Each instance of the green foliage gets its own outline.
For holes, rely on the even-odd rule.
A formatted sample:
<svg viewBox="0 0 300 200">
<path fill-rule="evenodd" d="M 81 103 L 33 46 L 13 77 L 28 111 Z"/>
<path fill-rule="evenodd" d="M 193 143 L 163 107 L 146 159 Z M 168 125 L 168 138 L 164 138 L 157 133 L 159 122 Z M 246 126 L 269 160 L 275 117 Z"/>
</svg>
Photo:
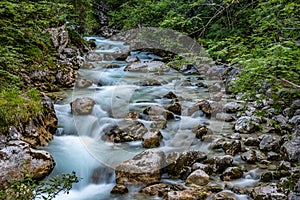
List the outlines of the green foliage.
<svg viewBox="0 0 300 200">
<path fill-rule="evenodd" d="M 152 0 L 143 1 L 132 0 L 122 3 L 113 2 L 113 9 L 110 13 L 111 24 L 117 27 L 125 30 L 142 26 L 159 26 L 180 31 L 198 39 L 208 50 L 213 59 L 220 63 L 228 63 L 233 64 L 242 70 L 237 81 L 233 83 L 236 93 L 245 93 L 245 98 L 252 99 L 256 99 L 259 92 L 261 98 L 269 97 L 276 101 L 284 99 L 287 104 L 296 98 L 299 98 L 300 72 L 300 25 L 300 5 L 297 1 L 279 0 L 267 0 L 255 1 L 241 0 L 237 1 L 233 0 L 218 0 L 214 1 L 200 0 L 179 1 L 169 0 Z M 177 66 L 184 64 L 175 59 L 174 65 Z"/>
<path fill-rule="evenodd" d="M 38 199 L 49 200 L 54 198 L 61 192 L 68 193 L 72 188 L 72 183 L 78 183 L 79 181 L 78 177 L 77 177 L 75 171 L 70 174 L 62 174 L 60 177 L 56 176 L 51 178 L 46 181 L 40 181 L 34 180 L 30 174 L 25 172 L 23 176 L 15 180 L 13 179 L 9 181 L 10 186 L 8 188 L 0 190 L 0 199 L 7 200 L 15 200 L 19 199 L 26 200 Z"/>
<path fill-rule="evenodd" d="M 41 99 L 37 90 L 35 89 L 31 89 L 26 91 L 21 91 L 17 89 L 13 89 L 9 91 L 3 89 L 0 93 L 0 116 L 1 114 L 0 123 L 0 132 L 5 134 L 8 130 L 10 126 L 16 126 L 20 123 L 24 123 L 28 121 L 30 117 L 36 117 L 42 110 Z"/>
</svg>

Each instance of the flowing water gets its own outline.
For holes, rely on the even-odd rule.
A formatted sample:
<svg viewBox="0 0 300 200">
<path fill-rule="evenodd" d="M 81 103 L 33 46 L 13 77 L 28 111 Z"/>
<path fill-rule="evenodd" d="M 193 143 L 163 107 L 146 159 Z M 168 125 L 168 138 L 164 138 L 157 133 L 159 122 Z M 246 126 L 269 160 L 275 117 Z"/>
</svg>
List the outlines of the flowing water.
<svg viewBox="0 0 300 200">
<path fill-rule="evenodd" d="M 97 200 L 104 199 L 158 199 L 151 197 L 144 196 L 138 193 L 138 188 L 132 188 L 129 194 L 121 196 L 109 194 L 115 184 L 114 169 L 119 163 L 131 158 L 144 150 L 140 141 L 119 144 L 106 142 L 101 139 L 104 129 L 112 125 L 122 124 L 127 113 L 133 111 L 141 113 L 146 108 L 153 105 L 167 106 L 171 100 L 162 97 L 171 91 L 181 98 L 180 102 L 182 106 L 183 115 L 168 122 L 167 128 L 161 130 L 163 141 L 159 148 L 167 154 L 172 151 L 179 151 L 189 149 L 197 149 L 211 154 L 208 145 L 195 138 L 191 130 L 195 125 L 206 123 L 209 119 L 200 111 L 196 112 L 191 116 L 187 115 L 186 109 L 198 101 L 209 97 L 211 95 L 203 88 L 199 88 L 196 84 L 202 81 L 197 74 L 186 76 L 172 69 L 167 72 L 151 72 L 145 73 L 124 71 L 126 63 L 122 61 L 110 60 L 112 61 L 102 61 L 92 62 L 94 69 L 79 69 L 80 78 L 94 81 L 94 85 L 84 89 L 75 88 L 65 92 L 66 98 L 55 104 L 55 108 L 59 123 L 59 129 L 52 143 L 46 148 L 54 157 L 56 164 L 51 176 L 63 173 L 69 173 L 76 171 L 77 176 L 83 179 L 76 184 L 69 194 L 60 194 L 56 199 L 84 200 L 93 199 Z M 91 114 L 82 116 L 72 116 L 69 103 L 79 97 L 91 97 L 96 103 Z M 98 37 L 94 37 L 98 46 L 95 52 L 102 56 L 108 54 L 128 48 L 128 46 L 119 41 L 113 41 Z M 231 124 L 216 121 L 210 124 L 211 128 L 218 132 L 222 131 L 225 134 L 231 132 Z M 145 62 L 161 59 L 158 56 L 145 52 L 131 52 Z M 246 186 L 251 185 L 256 181 L 249 172 L 243 179 L 237 180 L 234 184 Z M 140 86 L 140 81 L 155 79 L 160 82 L 161 86 Z M 148 129 L 151 122 L 139 119 Z M 108 64 L 113 64 L 114 68 L 107 68 Z M 244 196 L 239 196 L 240 199 L 248 199 Z M 162 181 L 175 181 L 164 179 Z"/>
</svg>

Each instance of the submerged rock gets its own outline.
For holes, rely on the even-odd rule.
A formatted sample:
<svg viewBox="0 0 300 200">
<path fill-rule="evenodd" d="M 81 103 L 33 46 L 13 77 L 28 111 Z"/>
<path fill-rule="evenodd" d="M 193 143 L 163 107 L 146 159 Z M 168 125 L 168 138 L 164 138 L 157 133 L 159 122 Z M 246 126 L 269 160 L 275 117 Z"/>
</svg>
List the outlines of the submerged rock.
<svg viewBox="0 0 300 200">
<path fill-rule="evenodd" d="M 43 150 L 38 150 L 32 149 L 28 143 L 21 141 L 14 140 L 16 141 L 10 141 L 3 146 L 0 150 L 0 188 L 5 188 L 9 186 L 9 180 L 17 180 L 23 177 L 26 171 L 31 175 L 33 179 L 41 180 L 50 174 L 54 167 L 55 163 L 53 157 L 47 152 Z"/>
<path fill-rule="evenodd" d="M 218 193 L 214 195 L 213 194 L 212 200 L 238 200 L 238 199 L 234 193 L 229 191 L 222 191 Z"/>
<path fill-rule="evenodd" d="M 199 187 L 195 187 L 195 186 L 184 190 L 178 191 L 172 191 L 168 192 L 164 199 L 171 200 L 206 200 L 207 198 L 207 197 L 212 193 L 208 191 L 207 188 L 198 186 Z"/>
<path fill-rule="evenodd" d="M 141 185 L 150 184 L 159 181 L 161 178 L 162 172 L 165 156 L 163 152 L 159 150 L 155 149 L 146 150 L 130 159 L 119 164 L 116 168 L 116 180 L 117 184 L 121 184 L 128 185 L 132 184 L 135 185 L 139 184 Z"/>
<path fill-rule="evenodd" d="M 74 115 L 83 115 L 90 114 L 92 112 L 93 108 L 94 104 L 95 106 L 95 101 L 93 99 L 86 97 L 81 97 L 83 98 L 78 98 L 74 100 L 74 101 L 70 103 L 71 109 L 71 113 Z"/>
</svg>

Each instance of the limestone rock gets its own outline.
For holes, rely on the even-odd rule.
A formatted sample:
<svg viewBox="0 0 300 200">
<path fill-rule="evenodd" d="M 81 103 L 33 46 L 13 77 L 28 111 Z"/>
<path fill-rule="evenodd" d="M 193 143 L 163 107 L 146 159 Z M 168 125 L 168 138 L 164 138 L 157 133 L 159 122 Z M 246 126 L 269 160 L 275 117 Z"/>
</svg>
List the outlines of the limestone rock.
<svg viewBox="0 0 300 200">
<path fill-rule="evenodd" d="M 213 194 L 212 200 L 238 200 L 238 199 L 233 192 L 227 191 L 222 191 L 218 193 L 214 195 Z"/>
<path fill-rule="evenodd" d="M 38 150 L 32 149 L 28 143 L 22 141 L 16 140 L 12 140 L 5 144 L 0 150 L 0 187 L 4 188 L 9 186 L 9 180 L 14 179 L 20 179 L 23 175 L 24 171 L 26 171 L 33 176 L 33 179 L 41 180 L 51 173 L 55 165 L 54 159 L 52 157 L 49 153 L 43 150 Z"/>
<path fill-rule="evenodd" d="M 282 154 L 288 161 L 299 162 L 300 162 L 300 138 L 298 137 L 293 138 L 293 139 L 286 142 L 282 145 L 280 150 Z"/>
<path fill-rule="evenodd" d="M 259 145 L 259 149 L 263 151 L 273 151 L 278 152 L 279 150 L 279 139 L 276 138 L 276 137 L 269 135 L 263 134 L 265 135 L 261 135 L 260 138 L 262 138 L 262 139 Z"/>
<path fill-rule="evenodd" d="M 242 107 L 241 105 L 235 102 L 230 102 L 226 104 L 225 104 L 223 108 L 226 113 L 235 113 L 241 109 Z"/>
<path fill-rule="evenodd" d="M 208 184 L 209 182 L 209 175 L 204 172 L 203 170 L 199 169 L 193 172 L 187 177 L 186 182 L 187 185 L 192 184 L 194 184 L 200 186 L 204 186 Z"/>
<path fill-rule="evenodd" d="M 153 61 L 149 62 L 134 62 L 127 65 L 124 69 L 124 71 L 137 72 L 165 72 L 170 71 L 170 68 L 163 63 L 164 62 L 158 61 Z"/>
<path fill-rule="evenodd" d="M 141 184 L 141 185 L 150 184 L 159 181 L 161 178 L 164 160 L 165 160 L 165 156 L 163 152 L 159 150 L 155 149 L 146 150 L 130 159 L 119 164 L 116 168 L 116 180 L 117 184 L 134 184 L 132 185 Z"/>
<path fill-rule="evenodd" d="M 129 192 L 128 188 L 124 185 L 122 184 L 118 184 L 114 186 L 111 192 L 113 194 L 125 194 Z"/>
<path fill-rule="evenodd" d="M 85 97 L 81 97 L 83 98 L 78 98 L 74 100 L 74 101 L 70 103 L 71 109 L 72 114 L 75 115 L 83 115 L 90 114 L 92 112 L 93 108 L 94 104 L 95 106 L 95 101 L 93 99 Z"/>
<path fill-rule="evenodd" d="M 105 141 L 113 142 L 117 143 L 122 142 L 127 142 L 141 140 L 145 133 L 148 131 L 144 124 L 137 121 L 128 121 L 128 123 L 124 124 L 124 125 L 108 127 L 104 130 L 104 134 L 102 138 Z"/>
<path fill-rule="evenodd" d="M 287 196 L 282 193 L 280 193 L 277 191 L 278 189 L 276 185 L 277 184 L 271 184 L 269 185 L 263 186 L 259 186 L 255 187 L 252 191 L 252 195 L 254 198 L 255 199 L 260 200 L 258 199 L 273 200 L 287 200 Z"/>
<path fill-rule="evenodd" d="M 223 150 L 224 148 L 225 153 L 231 155 L 235 155 L 241 151 L 241 142 L 238 140 L 233 140 L 235 141 L 224 142 L 222 146 Z"/>
<path fill-rule="evenodd" d="M 167 157 L 166 164 L 166 170 L 169 176 L 173 178 L 181 178 L 185 176 L 188 171 L 188 168 L 191 168 L 194 163 L 202 161 L 206 158 L 206 154 L 200 151 L 194 151 L 190 150 L 192 151 L 178 152 L 174 152 L 170 153 Z"/>
<path fill-rule="evenodd" d="M 236 121 L 235 126 L 235 131 L 242 133 L 250 133 L 254 132 L 258 130 L 258 124 L 252 120 L 252 118 L 248 116 L 244 116 L 242 117 L 241 117 Z"/>
<path fill-rule="evenodd" d="M 232 181 L 230 180 L 241 178 L 243 175 L 243 171 L 238 167 L 230 167 L 228 168 L 223 172 L 221 176 L 220 175 L 221 180 L 226 181 Z"/>
<path fill-rule="evenodd" d="M 257 160 L 255 151 L 251 150 L 248 151 L 241 154 L 241 159 L 245 161 L 250 164 L 252 164 L 256 162 Z"/>
<path fill-rule="evenodd" d="M 216 119 L 221 121 L 230 122 L 234 120 L 233 116 L 231 114 L 225 113 L 217 113 L 216 115 Z"/>
<path fill-rule="evenodd" d="M 233 162 L 233 157 L 229 155 L 224 155 L 226 156 L 215 156 L 207 160 L 206 163 L 210 164 L 212 166 L 213 172 L 220 173 L 224 172 L 223 171 L 229 167 L 231 167 Z"/>
<path fill-rule="evenodd" d="M 148 131 L 142 138 L 142 146 L 145 148 L 154 148 L 159 147 L 163 137 L 161 133 L 159 132 L 161 131 L 157 131 L 151 132 L 153 131 Z"/>
</svg>

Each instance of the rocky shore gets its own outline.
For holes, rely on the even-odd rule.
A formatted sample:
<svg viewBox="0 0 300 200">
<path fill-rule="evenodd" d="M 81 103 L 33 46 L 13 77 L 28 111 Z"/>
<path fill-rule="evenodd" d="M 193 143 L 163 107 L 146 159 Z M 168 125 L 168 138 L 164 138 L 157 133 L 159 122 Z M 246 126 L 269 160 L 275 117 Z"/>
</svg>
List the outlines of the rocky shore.
<svg viewBox="0 0 300 200">
<path fill-rule="evenodd" d="M 37 117 L 30 117 L 27 122 L 22 123 L 17 126 L 11 126 L 8 133 L 0 136 L 0 185 L 1 189 L 7 188 L 10 181 L 19 179 L 24 176 L 24 172 L 31 174 L 33 179 L 41 180 L 50 174 L 55 165 L 53 157 L 47 152 L 39 148 L 46 146 L 52 140 L 57 128 L 57 119 L 52 100 L 45 94 L 48 92 L 58 91 L 62 88 L 68 88 L 74 86 L 77 75 L 76 70 L 82 66 L 84 61 L 83 55 L 90 49 L 85 46 L 70 46 L 68 31 L 65 26 L 56 28 L 52 28 L 45 31 L 49 32 L 52 37 L 53 44 L 57 51 L 57 59 L 53 68 L 36 69 L 32 71 L 21 71 L 20 76 L 28 85 L 32 85 L 39 89 L 43 107 L 43 111 L 39 112 Z"/>
</svg>

